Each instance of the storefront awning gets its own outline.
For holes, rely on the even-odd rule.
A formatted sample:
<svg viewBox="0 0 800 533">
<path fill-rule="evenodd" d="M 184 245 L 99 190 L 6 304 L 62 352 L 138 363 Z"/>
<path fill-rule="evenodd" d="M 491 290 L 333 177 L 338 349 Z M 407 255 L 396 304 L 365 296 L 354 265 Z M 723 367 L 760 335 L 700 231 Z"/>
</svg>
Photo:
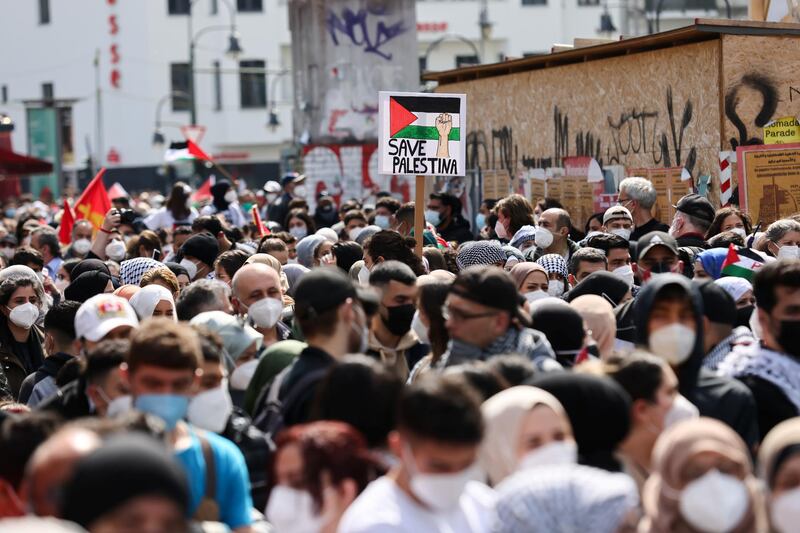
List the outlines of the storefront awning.
<svg viewBox="0 0 800 533">
<path fill-rule="evenodd" d="M 6 149 L 0 148 L 0 174 L 15 175 L 46 174 L 51 173 L 53 169 L 53 165 L 47 161 L 14 152 Z"/>
</svg>

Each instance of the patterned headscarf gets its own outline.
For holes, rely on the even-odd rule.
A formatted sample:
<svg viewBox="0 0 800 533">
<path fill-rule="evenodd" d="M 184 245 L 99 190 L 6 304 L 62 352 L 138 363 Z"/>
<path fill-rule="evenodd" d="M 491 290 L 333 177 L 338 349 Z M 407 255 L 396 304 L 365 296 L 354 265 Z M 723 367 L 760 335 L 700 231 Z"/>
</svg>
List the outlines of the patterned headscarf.
<svg viewBox="0 0 800 533">
<path fill-rule="evenodd" d="M 568 276 L 568 268 L 565 260 L 560 254 L 545 254 L 535 262 L 543 267 L 549 274 L 555 272 L 559 274 L 566 279 Z"/>
<path fill-rule="evenodd" d="M 165 266 L 164 264 L 152 258 L 139 257 L 124 261 L 120 264 L 120 278 L 123 285 L 129 284 L 134 285 L 139 285 L 144 274 L 148 271 Z"/>
<path fill-rule="evenodd" d="M 499 241 L 470 241 L 462 245 L 459 249 L 456 261 L 458 267 L 462 270 L 475 265 L 493 265 L 506 263 L 506 254 L 503 250 Z"/>
<path fill-rule="evenodd" d="M 535 241 L 535 226 L 526 225 L 523 226 L 515 233 L 510 242 L 509 245 L 515 248 L 519 249 L 522 244 Z"/>
</svg>

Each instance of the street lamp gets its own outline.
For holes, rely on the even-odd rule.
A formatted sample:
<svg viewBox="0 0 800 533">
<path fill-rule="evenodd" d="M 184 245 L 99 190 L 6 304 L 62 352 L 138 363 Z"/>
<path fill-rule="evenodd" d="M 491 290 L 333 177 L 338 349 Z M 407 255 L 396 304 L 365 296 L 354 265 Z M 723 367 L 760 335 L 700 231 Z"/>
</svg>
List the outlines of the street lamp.
<svg viewBox="0 0 800 533">
<path fill-rule="evenodd" d="M 192 125 L 197 124 L 197 115 L 194 77 L 195 49 L 198 39 L 204 34 L 215 31 L 230 31 L 228 48 L 226 54 L 236 61 L 243 50 L 240 44 L 235 22 L 235 15 L 236 11 L 229 0 L 222 0 L 229 11 L 230 15 L 230 22 L 228 26 L 213 26 L 201 29 L 195 35 L 193 31 L 192 20 L 192 6 L 199 0 L 191 0 L 187 17 L 188 23 L 189 49 L 189 89 L 190 121 Z"/>
<path fill-rule="evenodd" d="M 277 81 L 283 76 L 291 72 L 289 69 L 285 69 L 275 73 L 271 82 L 269 94 L 271 98 L 270 103 L 270 110 L 268 116 L 267 128 L 268 126 L 272 132 L 276 131 L 280 125 L 280 121 L 277 112 L 277 107 L 275 98 Z"/>
<path fill-rule="evenodd" d="M 454 39 L 459 40 L 468 45 L 474 53 L 475 56 L 480 58 L 481 56 L 476 46 L 472 41 L 461 35 L 449 33 L 430 43 L 426 50 L 423 62 L 427 70 L 428 59 L 431 52 L 443 42 L 448 39 Z"/>
<path fill-rule="evenodd" d="M 155 128 L 152 139 L 153 146 L 160 149 L 165 143 L 165 137 L 161 131 L 163 125 L 181 128 L 181 125 L 176 123 L 162 123 L 161 116 L 164 104 L 170 99 L 175 97 L 188 98 L 188 94 L 182 91 L 172 91 L 159 99 L 156 107 L 155 124 Z"/>
</svg>

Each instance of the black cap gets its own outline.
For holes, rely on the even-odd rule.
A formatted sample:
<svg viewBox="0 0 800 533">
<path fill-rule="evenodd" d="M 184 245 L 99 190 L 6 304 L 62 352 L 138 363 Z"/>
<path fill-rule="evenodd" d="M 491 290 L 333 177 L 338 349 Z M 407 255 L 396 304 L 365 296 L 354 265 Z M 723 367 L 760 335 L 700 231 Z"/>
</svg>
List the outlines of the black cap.
<svg viewBox="0 0 800 533">
<path fill-rule="evenodd" d="M 310 319 L 343 304 L 349 297 L 359 301 L 365 309 L 374 310 L 378 304 L 378 297 L 372 290 L 355 286 L 349 277 L 341 269 L 324 267 L 314 269 L 304 275 L 298 283 L 294 294 L 295 304 L 295 315 L 302 319 Z"/>
<path fill-rule="evenodd" d="M 671 250 L 676 256 L 678 253 L 678 245 L 676 240 L 667 233 L 659 231 L 654 231 L 644 235 L 638 240 L 637 247 L 638 251 L 637 256 L 637 260 L 639 260 L 647 254 L 650 249 L 656 246 L 664 246 Z"/>
<path fill-rule="evenodd" d="M 299 174 L 295 172 L 291 172 L 284 175 L 281 179 L 281 186 L 284 187 L 288 184 L 293 183 L 298 183 L 303 182 L 307 176 Z"/>
<path fill-rule="evenodd" d="M 705 221 L 711 224 L 715 217 L 715 210 L 711 203 L 706 198 L 694 193 L 683 196 L 674 207 L 674 208 L 681 212 Z"/>
<path fill-rule="evenodd" d="M 737 311 L 735 302 L 731 296 L 719 285 L 709 280 L 701 282 L 693 282 L 697 288 L 702 298 L 703 302 L 704 315 L 710 322 L 734 326 L 737 320 Z"/>
<path fill-rule="evenodd" d="M 209 266 L 213 266 L 215 260 L 219 253 L 219 245 L 216 238 L 206 233 L 202 233 L 191 236 L 187 239 L 180 249 L 180 253 L 181 257 L 189 256 L 198 259 Z"/>
<path fill-rule="evenodd" d="M 18 243 L 17 244 L 17 240 L 15 236 L 11 234 L 7 234 L 2 237 L 0 237 L 0 244 L 3 245 L 11 245 L 16 247 Z"/>
</svg>

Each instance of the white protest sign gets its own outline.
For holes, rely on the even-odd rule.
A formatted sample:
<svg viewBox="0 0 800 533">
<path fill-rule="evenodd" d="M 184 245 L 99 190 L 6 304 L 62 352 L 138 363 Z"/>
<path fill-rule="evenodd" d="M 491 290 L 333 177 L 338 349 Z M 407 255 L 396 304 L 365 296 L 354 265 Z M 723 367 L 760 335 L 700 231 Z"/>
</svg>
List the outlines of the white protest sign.
<svg viewBox="0 0 800 533">
<path fill-rule="evenodd" d="M 379 95 L 379 174 L 411 174 L 421 176 L 465 176 L 466 132 L 466 96 L 462 94 L 418 93 L 399 93 L 381 91 Z"/>
</svg>

